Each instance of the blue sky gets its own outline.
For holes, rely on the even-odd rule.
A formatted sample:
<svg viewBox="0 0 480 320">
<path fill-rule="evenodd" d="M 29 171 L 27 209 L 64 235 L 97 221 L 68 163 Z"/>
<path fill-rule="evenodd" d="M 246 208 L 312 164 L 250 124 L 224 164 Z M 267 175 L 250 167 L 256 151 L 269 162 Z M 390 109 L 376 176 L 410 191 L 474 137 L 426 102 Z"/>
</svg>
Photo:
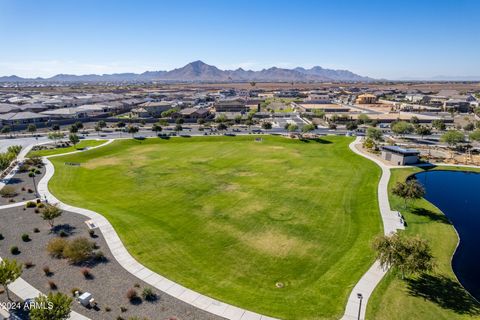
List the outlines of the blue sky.
<svg viewBox="0 0 480 320">
<path fill-rule="evenodd" d="M 348 69 L 359 74 L 380 78 L 396 79 L 410 77 L 425 78 L 439 75 L 458 76 L 480 76 L 480 1 L 474 0 L 431 1 L 427 0 L 408 1 L 315 1 L 311 0 L 277 1 L 182 1 L 102 0 L 40 1 L 0 0 L 0 75 L 49 76 L 59 73 L 83 74 L 88 73 L 141 72 L 148 70 L 170 70 L 195 60 L 201 60 L 219 67 L 231 69 L 239 67 L 256 70 L 271 67 L 319 66 L 338 69 Z"/>
</svg>

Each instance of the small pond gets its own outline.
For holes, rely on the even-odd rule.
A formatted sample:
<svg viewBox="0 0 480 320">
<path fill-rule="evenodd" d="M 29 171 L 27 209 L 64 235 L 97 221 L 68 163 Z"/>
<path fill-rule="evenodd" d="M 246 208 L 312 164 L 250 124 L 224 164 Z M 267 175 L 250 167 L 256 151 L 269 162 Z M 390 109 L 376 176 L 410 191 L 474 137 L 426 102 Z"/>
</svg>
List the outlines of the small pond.
<svg viewBox="0 0 480 320">
<path fill-rule="evenodd" d="M 480 173 L 473 173 L 457 171 L 426 171 L 414 175 L 424 187 L 426 191 L 425 198 L 439 208 L 453 224 L 459 235 L 460 239 L 460 243 L 454 255 L 452 263 L 453 269 L 462 285 L 478 300 L 480 300 Z"/>
</svg>

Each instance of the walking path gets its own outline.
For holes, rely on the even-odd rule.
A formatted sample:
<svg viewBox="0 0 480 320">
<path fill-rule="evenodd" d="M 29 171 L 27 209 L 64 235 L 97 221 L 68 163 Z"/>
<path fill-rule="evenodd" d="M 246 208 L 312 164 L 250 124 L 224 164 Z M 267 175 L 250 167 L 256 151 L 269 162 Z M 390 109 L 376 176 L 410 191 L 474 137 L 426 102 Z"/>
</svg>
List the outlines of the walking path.
<svg viewBox="0 0 480 320">
<path fill-rule="evenodd" d="M 378 261 L 375 261 L 368 271 L 362 277 L 354 287 L 348 299 L 344 314 L 341 320 L 350 320 L 365 319 L 366 308 L 370 295 L 389 269 L 382 269 Z M 361 138 L 357 137 L 349 146 L 353 152 L 374 162 L 382 168 L 382 175 L 378 187 L 378 201 L 384 229 L 384 234 L 387 235 L 394 233 L 399 229 L 404 229 L 404 225 L 398 212 L 391 210 L 388 198 L 388 184 L 390 177 L 390 167 L 372 156 L 363 153 L 358 150 L 356 146 L 360 144 Z M 358 294 L 361 294 L 361 298 L 359 298 Z"/>
</svg>

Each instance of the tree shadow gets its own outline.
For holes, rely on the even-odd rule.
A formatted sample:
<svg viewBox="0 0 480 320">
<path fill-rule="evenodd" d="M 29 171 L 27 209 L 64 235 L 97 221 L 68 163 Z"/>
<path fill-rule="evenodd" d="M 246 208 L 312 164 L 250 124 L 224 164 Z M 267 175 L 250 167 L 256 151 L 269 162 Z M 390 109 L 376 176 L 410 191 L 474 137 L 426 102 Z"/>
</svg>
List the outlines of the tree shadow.
<svg viewBox="0 0 480 320">
<path fill-rule="evenodd" d="M 451 222 L 445 215 L 436 213 L 430 210 L 423 208 L 412 208 L 411 213 L 415 214 L 415 215 L 428 217 L 430 220 L 447 224 L 451 225 L 452 223 Z"/>
<path fill-rule="evenodd" d="M 7 182 L 7 185 L 17 184 L 23 182 L 24 180 L 20 178 L 16 177 L 14 177 L 10 178 Z"/>
<path fill-rule="evenodd" d="M 73 231 L 77 228 L 68 224 L 58 224 L 60 225 L 55 225 L 51 230 L 51 232 L 57 235 L 61 233 L 62 231 L 66 233 L 69 236 L 75 233 L 75 231 Z"/>
<path fill-rule="evenodd" d="M 442 308 L 451 310 L 459 314 L 476 315 L 480 315 L 480 304 L 457 282 L 444 276 L 438 275 L 429 275 L 425 274 L 417 278 L 405 280 L 407 281 L 407 286 L 410 295 L 423 298 L 437 304 Z"/>
<path fill-rule="evenodd" d="M 316 142 L 314 143 L 326 144 L 330 144 L 333 142 L 319 138 L 314 138 L 310 139 L 306 138 L 302 138 L 298 140 L 305 143 Z"/>
</svg>

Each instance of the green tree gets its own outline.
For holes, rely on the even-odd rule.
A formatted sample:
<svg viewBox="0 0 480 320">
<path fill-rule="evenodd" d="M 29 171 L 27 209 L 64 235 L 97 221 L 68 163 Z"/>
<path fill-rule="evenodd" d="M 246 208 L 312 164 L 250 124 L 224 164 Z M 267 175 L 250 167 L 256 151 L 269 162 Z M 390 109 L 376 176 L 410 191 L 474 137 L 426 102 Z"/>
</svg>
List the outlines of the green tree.
<svg viewBox="0 0 480 320">
<path fill-rule="evenodd" d="M 242 115 L 239 115 L 235 116 L 234 120 L 235 124 L 240 124 L 242 121 L 243 120 Z"/>
<path fill-rule="evenodd" d="M 175 128 L 173 129 L 178 132 L 179 132 L 183 130 L 183 128 L 181 124 L 176 124 Z"/>
<path fill-rule="evenodd" d="M 367 137 L 375 141 L 379 141 L 382 140 L 382 136 L 383 134 L 381 130 L 373 127 L 369 127 L 366 132 Z"/>
<path fill-rule="evenodd" d="M 28 132 L 33 134 L 33 133 L 37 131 L 37 128 L 35 124 L 29 124 L 27 128 L 27 130 Z"/>
<path fill-rule="evenodd" d="M 115 125 L 119 128 L 124 128 L 126 125 L 126 123 L 122 121 L 119 122 Z"/>
<path fill-rule="evenodd" d="M 97 124 L 100 128 L 105 128 L 107 125 L 105 121 L 104 120 L 100 120 Z"/>
<path fill-rule="evenodd" d="M 415 133 L 421 136 L 423 140 L 423 137 L 427 135 L 431 135 L 432 133 L 430 128 L 425 126 L 420 125 L 415 128 Z"/>
<path fill-rule="evenodd" d="M 420 199 L 425 195 L 425 191 L 423 187 L 417 180 L 412 179 L 403 183 L 399 182 L 393 187 L 392 192 L 395 195 L 403 199 L 405 208 L 407 207 L 408 200 Z"/>
<path fill-rule="evenodd" d="M 366 124 L 370 123 L 370 117 L 369 119 L 368 115 L 364 114 L 360 114 L 357 119 L 358 123 L 361 124 Z"/>
<path fill-rule="evenodd" d="M 53 126 L 52 124 L 51 130 L 54 131 L 59 131 L 60 130 L 60 126 L 58 124 L 54 124 Z"/>
<path fill-rule="evenodd" d="M 184 119 L 182 118 L 177 118 L 175 122 L 177 124 L 183 124 L 184 123 Z"/>
<path fill-rule="evenodd" d="M 127 128 L 127 132 L 131 134 L 132 136 L 133 139 L 135 135 L 135 132 L 136 134 L 139 130 L 139 128 L 137 126 L 129 125 Z"/>
<path fill-rule="evenodd" d="M 357 123 L 354 121 L 348 121 L 346 125 L 346 129 L 350 131 L 356 130 L 358 127 Z"/>
<path fill-rule="evenodd" d="M 5 134 L 9 133 L 10 131 L 11 133 L 11 127 L 8 125 L 6 125 L 2 127 L 0 131 L 0 133 Z"/>
<path fill-rule="evenodd" d="M 468 123 L 462 128 L 466 131 L 473 131 L 475 128 L 475 124 L 471 122 Z"/>
<path fill-rule="evenodd" d="M 408 134 L 413 132 L 414 128 L 410 123 L 403 121 L 399 121 L 392 124 L 391 129 L 395 134 L 401 135 Z"/>
<path fill-rule="evenodd" d="M 79 130 L 84 128 L 83 123 L 80 121 L 76 121 L 74 125 L 78 128 L 76 129 L 80 129 Z"/>
<path fill-rule="evenodd" d="M 161 124 L 156 123 L 152 125 L 152 131 L 153 131 L 158 134 L 158 132 L 160 132 L 164 129 L 159 125 Z"/>
<path fill-rule="evenodd" d="M 262 123 L 262 128 L 266 130 L 268 130 L 272 129 L 272 123 L 267 121 Z"/>
<path fill-rule="evenodd" d="M 75 145 L 79 143 L 79 138 L 76 134 L 72 133 L 69 136 L 69 140 L 73 145 L 75 147 L 77 146 Z"/>
<path fill-rule="evenodd" d="M 217 130 L 222 131 L 226 130 L 227 129 L 227 125 L 226 124 L 222 122 L 223 123 L 219 123 L 217 126 Z"/>
<path fill-rule="evenodd" d="M 313 124 L 307 124 L 302 127 L 302 132 L 305 133 L 310 132 L 314 130 L 315 130 L 315 125 Z"/>
<path fill-rule="evenodd" d="M 9 293 L 8 285 L 10 284 L 20 277 L 22 273 L 22 265 L 15 260 L 3 259 L 0 263 L 0 284 L 4 287 L 8 300 L 11 300 Z"/>
<path fill-rule="evenodd" d="M 197 120 L 197 124 L 201 125 L 205 124 L 206 121 L 204 120 L 206 119 L 200 118 Z"/>
<path fill-rule="evenodd" d="M 437 119 L 432 121 L 432 127 L 440 131 L 444 131 L 446 129 L 446 125 L 444 121 L 442 120 Z"/>
<path fill-rule="evenodd" d="M 480 141 L 480 129 L 476 129 L 476 130 L 471 133 L 470 132 L 469 138 L 473 141 Z"/>
<path fill-rule="evenodd" d="M 323 119 L 325 115 L 325 111 L 320 109 L 316 109 L 315 111 L 314 109 L 314 113 L 313 111 L 315 117 L 317 117 Z"/>
<path fill-rule="evenodd" d="M 385 236 L 380 236 L 375 239 L 372 245 L 378 259 L 382 268 L 392 268 L 400 271 L 403 279 L 408 275 L 413 274 L 419 274 L 432 271 L 434 267 L 433 255 L 427 241 L 418 237 L 403 237 L 395 234 L 393 235 Z"/>
<path fill-rule="evenodd" d="M 50 132 L 48 135 L 48 139 L 53 140 L 55 144 L 56 145 L 57 145 L 57 141 L 63 138 L 64 138 L 64 134 L 60 132 L 56 131 L 54 132 Z"/>
<path fill-rule="evenodd" d="M 74 134 L 78 132 L 78 129 L 75 125 L 71 125 L 69 129 L 70 133 Z"/>
<path fill-rule="evenodd" d="M 298 129 L 298 125 L 292 123 L 288 125 L 287 130 L 290 132 L 296 132 Z"/>
<path fill-rule="evenodd" d="M 71 306 L 73 299 L 64 294 L 58 292 L 56 293 L 49 293 L 47 296 L 41 295 L 35 299 L 35 304 L 39 306 L 45 306 L 47 307 L 32 308 L 30 312 L 30 320 L 64 320 L 69 319 L 71 311 Z"/>
<path fill-rule="evenodd" d="M 54 205 L 46 204 L 42 210 L 41 212 L 41 216 L 44 220 L 48 222 L 51 228 L 53 228 L 54 224 L 54 220 L 62 215 L 62 210 L 58 208 L 58 207 Z"/>
<path fill-rule="evenodd" d="M 464 142 L 465 137 L 463 133 L 459 131 L 455 130 L 450 130 L 446 132 L 440 137 L 440 141 L 446 143 L 451 147 L 455 147 L 458 144 Z"/>
<path fill-rule="evenodd" d="M 419 122 L 419 121 L 418 117 L 414 116 L 413 115 L 410 119 L 410 123 L 413 124 L 418 124 Z"/>
</svg>

